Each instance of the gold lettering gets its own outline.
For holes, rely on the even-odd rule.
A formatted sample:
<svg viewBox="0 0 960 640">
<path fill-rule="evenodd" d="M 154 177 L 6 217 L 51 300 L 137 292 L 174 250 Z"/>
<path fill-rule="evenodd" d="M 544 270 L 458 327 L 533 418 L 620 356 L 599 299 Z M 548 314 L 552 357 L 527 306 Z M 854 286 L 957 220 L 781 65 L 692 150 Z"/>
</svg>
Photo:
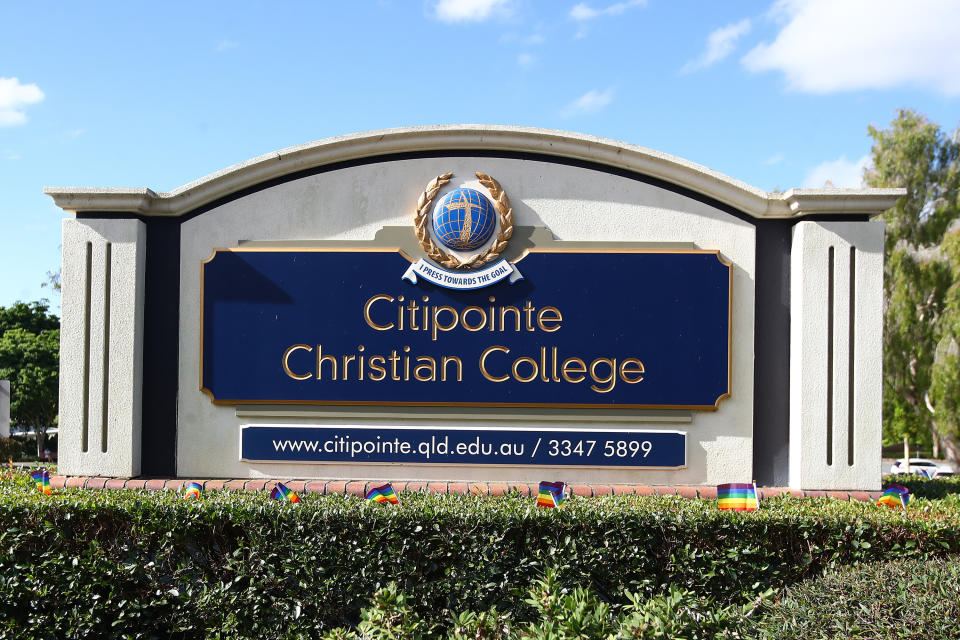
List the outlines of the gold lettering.
<svg viewBox="0 0 960 640">
<path fill-rule="evenodd" d="M 376 381 L 382 381 L 386 376 L 386 370 L 382 365 L 386 363 L 384 357 L 378 355 L 370 357 L 368 364 L 371 369 L 377 372 L 377 374 L 371 373 L 370 375 L 370 379 Z M 375 361 L 379 361 L 380 364 L 376 364 Z"/>
<path fill-rule="evenodd" d="M 559 324 L 562 320 L 562 314 L 556 307 L 548 306 L 540 309 L 537 315 L 537 320 L 539 328 L 545 332 L 555 332 L 561 328 Z M 554 326 L 548 326 L 544 323 L 558 323 Z"/>
<path fill-rule="evenodd" d="M 620 377 L 625 383 L 634 384 L 642 381 L 645 370 L 643 363 L 639 359 L 633 358 L 627 358 L 622 361 L 619 368 Z M 630 379 L 627 375 L 637 375 L 636 379 Z M 635 368 L 627 369 L 628 365 L 635 365 Z"/>
<path fill-rule="evenodd" d="M 462 382 L 462 362 L 460 358 L 456 356 L 443 356 L 442 361 L 442 367 L 441 380 L 445 382 L 447 379 L 447 364 L 452 363 L 456 364 L 457 374 L 457 381 Z"/>
<path fill-rule="evenodd" d="M 372 319 L 370 313 L 371 308 L 374 303 L 380 300 L 385 300 L 391 302 L 395 301 L 393 297 L 385 294 L 380 294 L 370 298 L 365 304 L 363 313 L 366 323 L 372 328 L 379 331 L 384 331 L 392 329 L 395 325 L 391 323 L 387 325 L 377 325 Z"/>
<path fill-rule="evenodd" d="M 482 308 L 475 306 L 469 306 L 462 311 L 461 318 L 461 325 L 468 331 L 474 332 L 483 329 L 487 322 L 487 315 Z M 467 320 L 467 314 L 472 311 L 480 314 L 481 318 L 480 324 L 476 325 L 470 325 Z"/>
<path fill-rule="evenodd" d="M 505 307 L 500 307 L 500 332 L 505 331 L 505 317 L 508 312 L 512 311 L 515 316 L 515 331 L 519 332 L 521 329 L 521 318 L 520 311 L 517 307 L 511 306 L 507 306 Z"/>
<path fill-rule="evenodd" d="M 312 373 L 300 374 L 293 373 L 289 365 L 289 360 L 290 356 L 294 351 L 301 350 L 312 351 L 313 347 L 303 344 L 295 344 L 285 350 L 282 360 L 284 372 L 291 378 L 297 380 L 305 380 L 311 378 L 313 374 Z"/>
<path fill-rule="evenodd" d="M 414 377 L 419 381 L 436 381 L 436 361 L 431 356 L 420 356 L 416 359 L 418 363 L 414 369 Z M 427 371 L 427 375 L 421 375 L 421 369 L 425 369 Z"/>
<path fill-rule="evenodd" d="M 445 305 L 438 307 L 433 307 L 432 320 L 433 320 L 432 335 L 432 340 L 436 342 L 438 330 L 441 331 L 447 332 L 455 328 L 459 322 L 459 316 L 454 308 Z M 445 311 L 448 312 L 452 317 L 452 318 L 449 324 L 441 324 L 439 318 L 440 314 Z"/>
<path fill-rule="evenodd" d="M 532 358 L 524 356 L 519 358 L 514 361 L 512 369 L 513 377 L 518 381 L 524 383 L 528 383 L 536 379 L 538 372 L 538 367 L 536 361 Z M 522 377 L 518 371 L 520 363 L 529 363 L 532 368 L 531 374 L 527 377 Z"/>
<path fill-rule="evenodd" d="M 388 358 L 391 364 L 391 379 L 395 381 L 401 380 L 397 372 L 397 365 L 400 359 L 398 355 L 396 350 L 392 350 L 391 354 Z"/>
<path fill-rule="evenodd" d="M 337 361 L 335 357 L 330 355 L 324 356 L 322 354 L 322 345 L 317 345 L 317 356 L 316 379 L 318 380 L 322 379 L 322 366 L 324 362 L 329 362 L 332 368 L 332 380 L 337 380 Z"/>
<path fill-rule="evenodd" d="M 581 359 L 576 357 L 565 360 L 561 368 L 561 373 L 565 381 L 572 383 L 579 383 L 585 379 L 584 375 L 574 378 L 568 374 L 570 373 L 577 374 L 582 374 L 586 373 L 586 363 Z M 573 368 L 573 363 L 580 365 Z"/>
<path fill-rule="evenodd" d="M 417 325 L 417 318 L 416 313 L 420 308 L 417 304 L 415 300 L 410 300 L 407 307 L 410 313 L 409 324 L 410 329 L 415 331 L 420 329 Z"/>
<path fill-rule="evenodd" d="M 504 346 L 496 345 L 489 347 L 483 351 L 480 357 L 479 364 L 482 375 L 486 379 L 495 382 L 502 382 L 508 380 L 510 376 L 506 375 L 498 378 L 491 376 L 488 372 L 485 365 L 485 360 L 490 353 L 494 351 L 499 351 L 505 353 L 509 353 L 510 350 Z"/>
<path fill-rule="evenodd" d="M 353 355 L 348 356 L 344 355 L 342 358 L 343 365 L 342 366 L 342 379 L 347 380 L 349 376 L 348 370 L 349 368 L 348 366 L 350 362 L 355 361 L 357 357 Z"/>
<path fill-rule="evenodd" d="M 536 331 L 535 330 L 532 323 L 532 316 L 534 308 L 529 300 L 525 302 L 523 309 L 526 317 L 525 324 L 526 330 L 530 332 Z"/>
<path fill-rule="evenodd" d="M 590 388 L 599 393 L 606 393 L 614 389 L 616 382 L 616 360 L 607 358 L 597 358 L 591 364 L 590 369 L 590 373 L 594 383 L 602 384 L 609 384 L 608 388 L 602 389 L 593 384 Z M 596 372 L 597 365 L 603 363 L 609 367 L 609 373 L 607 377 L 599 378 Z"/>
</svg>

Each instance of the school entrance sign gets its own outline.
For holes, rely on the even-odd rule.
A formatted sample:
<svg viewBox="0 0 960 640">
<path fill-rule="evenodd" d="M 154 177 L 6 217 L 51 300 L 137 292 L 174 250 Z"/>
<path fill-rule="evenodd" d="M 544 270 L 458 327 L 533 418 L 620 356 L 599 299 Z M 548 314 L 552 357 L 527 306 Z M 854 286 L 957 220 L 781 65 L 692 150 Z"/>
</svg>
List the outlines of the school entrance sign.
<svg viewBox="0 0 960 640">
<path fill-rule="evenodd" d="M 680 159 L 623 143 L 554 131 L 508 127 L 448 126 L 384 131 L 329 139 L 257 158 L 174 190 L 47 188 L 59 206 L 76 214 L 64 227 L 60 469 L 66 474 L 398 479 L 507 480 L 698 485 L 752 480 L 807 489 L 876 489 L 880 478 L 880 374 L 883 226 L 869 218 L 893 205 L 901 190 L 798 190 L 769 194 Z"/>
</svg>

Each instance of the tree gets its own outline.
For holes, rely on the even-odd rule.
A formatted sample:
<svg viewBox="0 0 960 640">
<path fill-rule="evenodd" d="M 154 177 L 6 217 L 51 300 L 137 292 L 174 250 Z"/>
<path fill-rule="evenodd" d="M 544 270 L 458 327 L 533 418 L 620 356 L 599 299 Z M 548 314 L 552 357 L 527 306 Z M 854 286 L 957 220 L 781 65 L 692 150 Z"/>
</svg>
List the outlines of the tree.
<svg viewBox="0 0 960 640">
<path fill-rule="evenodd" d="M 49 306 L 46 300 L 42 300 L 28 303 L 18 302 L 7 308 L 0 306 L 0 337 L 8 329 L 20 328 L 36 334 L 49 330 L 60 329 L 60 319 L 48 312 Z"/>
<path fill-rule="evenodd" d="M 61 271 L 59 268 L 56 272 L 48 271 L 46 275 L 46 280 L 41 285 L 41 287 L 49 287 L 57 293 L 59 294 L 62 288 L 61 275 Z"/>
<path fill-rule="evenodd" d="M 954 223 L 949 229 L 942 244 L 942 250 L 952 271 L 953 281 L 945 296 L 943 311 L 941 315 L 941 336 L 937 346 L 931 374 L 931 389 L 930 394 L 934 415 L 934 424 L 938 433 L 942 434 L 947 456 L 955 460 L 960 459 L 960 224 Z"/>
<path fill-rule="evenodd" d="M 8 308 L 0 307 L 0 379 L 11 380 L 11 422 L 16 426 L 34 429 L 37 436 L 38 457 L 44 450 L 46 430 L 57 423 L 59 387 L 59 319 L 48 313 L 46 301 L 28 303 L 19 302 Z"/>
<path fill-rule="evenodd" d="M 887 129 L 868 128 L 873 141 L 872 166 L 865 173 L 866 185 L 880 187 L 898 186 L 907 188 L 907 194 L 882 216 L 887 225 L 885 275 L 884 358 L 884 440 L 889 444 L 908 436 L 915 442 L 937 446 L 944 436 L 954 437 L 939 430 L 943 426 L 929 409 L 934 364 L 944 331 L 943 318 L 948 292 L 957 280 L 958 273 L 952 268 L 940 247 L 947 229 L 960 213 L 960 170 L 958 166 L 960 151 L 956 133 L 951 139 L 938 126 L 912 110 L 900 110 Z M 947 388 L 938 388 L 941 393 L 947 393 Z M 960 394 L 955 386 L 952 393 Z"/>
</svg>

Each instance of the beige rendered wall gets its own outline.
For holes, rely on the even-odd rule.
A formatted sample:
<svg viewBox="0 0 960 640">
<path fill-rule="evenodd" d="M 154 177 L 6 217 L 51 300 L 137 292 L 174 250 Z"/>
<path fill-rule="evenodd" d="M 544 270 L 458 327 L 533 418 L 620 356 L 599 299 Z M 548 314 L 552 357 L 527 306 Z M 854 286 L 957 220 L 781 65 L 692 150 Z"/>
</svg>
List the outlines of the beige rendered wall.
<svg viewBox="0 0 960 640">
<path fill-rule="evenodd" d="M 242 424 L 302 424 L 441 427 L 463 425 L 465 420 L 472 426 L 604 429 L 623 428 L 682 430 L 688 433 L 688 468 L 681 470 L 551 469 L 550 478 L 586 482 L 677 484 L 711 484 L 752 479 L 754 282 L 755 238 L 753 225 L 699 201 L 649 184 L 605 172 L 540 161 L 482 157 L 441 157 L 376 163 L 331 171 L 270 187 L 217 207 L 184 223 L 181 236 L 180 329 L 177 471 L 180 476 L 252 477 L 343 477 L 371 479 L 437 479 L 538 481 L 545 475 L 542 469 L 522 467 L 418 466 L 245 463 L 239 460 L 239 429 Z M 419 194 L 431 178 L 447 171 L 454 171 L 453 184 L 470 183 L 475 171 L 485 172 L 498 179 L 513 203 L 516 226 L 547 227 L 558 240 L 685 244 L 721 252 L 733 264 L 732 395 L 714 412 L 676 413 L 676 422 L 639 419 L 627 422 L 588 417 L 564 420 L 498 413 L 495 417 L 475 414 L 452 417 L 406 416 L 384 412 L 351 417 L 318 413 L 298 417 L 288 412 L 239 414 L 234 407 L 214 405 L 199 389 L 201 263 L 218 248 L 237 247 L 242 241 L 293 240 L 370 240 L 384 226 L 410 226 Z"/>
</svg>

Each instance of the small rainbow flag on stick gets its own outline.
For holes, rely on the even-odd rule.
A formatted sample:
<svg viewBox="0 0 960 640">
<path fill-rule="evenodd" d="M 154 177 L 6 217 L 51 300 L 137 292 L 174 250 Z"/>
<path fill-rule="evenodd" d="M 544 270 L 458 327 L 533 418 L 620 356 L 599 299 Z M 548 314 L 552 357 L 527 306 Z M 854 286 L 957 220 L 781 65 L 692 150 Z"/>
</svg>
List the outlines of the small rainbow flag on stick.
<svg viewBox="0 0 960 640">
<path fill-rule="evenodd" d="M 301 500 L 298 495 L 287 487 L 282 482 L 277 482 L 275 487 L 272 490 L 270 496 L 273 499 L 282 500 L 286 500 L 292 503 L 297 503 Z"/>
<path fill-rule="evenodd" d="M 31 476 L 36 484 L 37 490 L 46 495 L 51 495 L 52 491 L 50 485 L 50 480 L 49 473 L 46 469 L 33 472 Z"/>
<path fill-rule="evenodd" d="M 878 500 L 878 505 L 885 505 L 892 508 L 901 508 L 906 509 L 910 498 L 910 491 L 905 487 L 895 484 L 886 489 Z"/>
<path fill-rule="evenodd" d="M 729 483 L 717 485 L 718 500 L 719 510 L 756 511 L 759 506 L 759 502 L 757 494 L 756 485 L 752 483 Z"/>
<path fill-rule="evenodd" d="M 184 495 L 184 499 L 189 499 L 198 500 L 202 491 L 202 487 L 199 483 L 195 482 L 191 482 L 186 486 L 186 490 Z"/>
<path fill-rule="evenodd" d="M 366 495 L 366 499 L 382 503 L 383 502 L 388 502 L 394 504 L 399 504 L 398 497 L 391 484 L 388 483 L 381 486 L 372 488 Z"/>
<path fill-rule="evenodd" d="M 537 507 L 558 508 L 562 506 L 564 499 L 566 486 L 564 482 L 553 482 L 541 481 L 539 485 L 539 490 L 537 500 Z"/>
</svg>

